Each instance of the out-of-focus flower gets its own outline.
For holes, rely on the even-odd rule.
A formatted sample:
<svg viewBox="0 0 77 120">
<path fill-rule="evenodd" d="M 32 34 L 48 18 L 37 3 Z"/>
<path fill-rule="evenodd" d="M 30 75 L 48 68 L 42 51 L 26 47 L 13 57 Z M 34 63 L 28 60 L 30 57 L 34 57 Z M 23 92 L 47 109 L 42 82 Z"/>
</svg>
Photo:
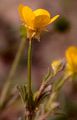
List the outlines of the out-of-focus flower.
<svg viewBox="0 0 77 120">
<path fill-rule="evenodd" d="M 77 73 L 77 47 L 73 46 L 69 47 L 66 51 L 65 56 L 66 54 L 66 59 L 67 63 L 66 68 L 67 70 L 70 74 Z"/>
<path fill-rule="evenodd" d="M 56 20 L 59 16 L 60 15 L 57 15 L 51 18 L 50 15 L 50 14 L 47 10 L 41 9 L 39 9 L 32 11 L 32 9 L 27 6 L 25 6 L 21 4 L 19 6 L 19 10 L 18 8 L 20 16 L 22 21 L 27 28 L 28 37 L 30 38 L 35 37 L 36 37 L 41 34 L 39 33 L 44 30 L 45 30 L 45 27 Z"/>
</svg>

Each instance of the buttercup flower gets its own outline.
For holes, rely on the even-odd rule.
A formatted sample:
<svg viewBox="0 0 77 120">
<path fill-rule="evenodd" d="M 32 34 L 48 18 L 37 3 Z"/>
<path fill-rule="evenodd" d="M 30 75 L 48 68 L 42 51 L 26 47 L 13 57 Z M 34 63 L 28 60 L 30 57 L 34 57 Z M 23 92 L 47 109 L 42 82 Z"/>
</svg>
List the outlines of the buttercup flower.
<svg viewBox="0 0 77 120">
<path fill-rule="evenodd" d="M 76 73 L 77 73 L 77 47 L 73 46 L 69 47 L 66 51 L 66 57 L 67 65 L 67 69 L 71 74 Z"/>
<path fill-rule="evenodd" d="M 27 6 L 26 6 L 20 4 L 19 6 L 19 10 L 18 8 L 21 19 L 26 27 L 27 27 L 27 32 L 28 30 L 27 34 L 28 32 L 28 37 L 31 38 L 35 36 L 35 37 L 39 36 L 40 32 L 43 30 L 45 30 L 45 27 L 56 20 L 59 16 L 60 15 L 57 15 L 51 18 L 50 15 L 50 14 L 47 10 L 41 9 L 39 9 L 32 11 L 32 9 Z"/>
</svg>

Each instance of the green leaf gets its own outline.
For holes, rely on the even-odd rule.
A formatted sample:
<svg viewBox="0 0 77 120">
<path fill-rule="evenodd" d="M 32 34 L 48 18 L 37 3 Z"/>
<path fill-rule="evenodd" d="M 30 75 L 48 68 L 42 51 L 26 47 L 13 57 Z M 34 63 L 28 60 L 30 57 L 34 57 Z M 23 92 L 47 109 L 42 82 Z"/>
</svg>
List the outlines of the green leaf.
<svg viewBox="0 0 77 120">
<path fill-rule="evenodd" d="M 49 68 L 48 69 L 47 74 L 45 74 L 45 76 L 43 78 L 43 82 L 44 82 L 48 79 L 51 74 L 51 72 Z"/>
</svg>

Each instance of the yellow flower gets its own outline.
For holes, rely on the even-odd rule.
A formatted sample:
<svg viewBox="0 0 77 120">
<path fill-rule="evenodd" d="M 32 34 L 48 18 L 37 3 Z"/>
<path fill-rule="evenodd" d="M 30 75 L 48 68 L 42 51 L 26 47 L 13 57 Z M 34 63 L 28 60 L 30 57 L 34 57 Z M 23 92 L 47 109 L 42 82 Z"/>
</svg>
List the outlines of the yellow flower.
<svg viewBox="0 0 77 120">
<path fill-rule="evenodd" d="M 19 12 L 21 19 L 26 27 L 27 27 L 28 33 L 29 38 L 30 38 L 34 36 L 38 36 L 42 30 L 45 30 L 45 27 L 56 20 L 59 16 L 60 15 L 56 15 L 56 16 L 51 18 L 50 15 L 50 14 L 47 10 L 41 9 L 39 9 L 32 11 L 32 9 L 27 6 L 25 6 L 21 4 L 20 4 L 18 9 L 19 11 Z"/>
<path fill-rule="evenodd" d="M 67 65 L 67 70 L 70 74 L 77 73 L 77 47 L 73 46 L 69 47 L 66 51 L 66 55 Z"/>
</svg>

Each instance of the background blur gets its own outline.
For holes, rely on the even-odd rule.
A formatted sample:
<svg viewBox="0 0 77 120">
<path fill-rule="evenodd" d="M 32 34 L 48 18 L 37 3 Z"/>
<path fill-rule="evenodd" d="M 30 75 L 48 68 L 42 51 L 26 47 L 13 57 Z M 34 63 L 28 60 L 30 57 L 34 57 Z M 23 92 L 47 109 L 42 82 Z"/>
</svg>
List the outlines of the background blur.
<svg viewBox="0 0 77 120">
<path fill-rule="evenodd" d="M 20 33 L 19 29 L 21 24 L 18 12 L 18 8 L 19 4 L 22 4 L 30 6 L 33 10 L 40 8 L 42 8 L 46 9 L 50 12 L 52 16 L 55 16 L 56 14 L 60 14 L 60 18 L 54 23 L 49 26 L 48 31 L 48 32 L 42 34 L 40 42 L 36 41 L 33 42 L 33 46 L 32 65 L 32 72 L 33 84 L 33 88 L 36 89 L 39 87 L 41 80 L 42 77 L 47 70 L 51 63 L 54 59 L 64 58 L 64 56 L 66 48 L 70 46 L 71 45 L 77 45 L 77 0 L 0 0 L 0 92 L 5 82 L 8 75 L 13 61 L 21 41 Z M 77 90 L 76 85 L 75 83 L 66 83 L 63 90 L 62 89 L 63 94 L 64 94 L 62 98 L 63 98 L 62 103 L 67 106 L 67 105 L 71 107 L 66 107 L 72 110 L 71 111 L 69 110 L 64 109 L 66 113 L 65 117 L 66 116 L 64 119 L 71 120 L 77 120 L 77 115 L 76 117 L 77 109 L 77 108 L 75 104 L 77 94 L 76 91 Z M 14 87 L 19 84 L 23 84 L 25 81 L 27 77 L 26 72 L 27 74 L 27 67 L 26 63 L 27 57 L 27 46 L 24 52 L 20 61 L 20 63 L 15 74 L 14 79 L 12 82 L 12 86 L 14 86 Z M 20 111 L 19 107 L 17 107 L 11 106 L 13 107 L 9 108 L 2 113 L 2 117 L 0 120 L 16 120 L 17 115 L 19 115 Z M 55 119 L 63 119 L 63 117 L 62 115 L 61 118 L 52 118 Z M 71 102 L 70 99 L 70 95 L 71 97 Z M 68 103 L 65 102 L 68 101 Z M 73 104 L 72 105 L 72 106 L 69 105 Z M 73 105 L 73 109 L 72 107 Z M 19 110 L 19 114 L 18 112 Z"/>
</svg>

